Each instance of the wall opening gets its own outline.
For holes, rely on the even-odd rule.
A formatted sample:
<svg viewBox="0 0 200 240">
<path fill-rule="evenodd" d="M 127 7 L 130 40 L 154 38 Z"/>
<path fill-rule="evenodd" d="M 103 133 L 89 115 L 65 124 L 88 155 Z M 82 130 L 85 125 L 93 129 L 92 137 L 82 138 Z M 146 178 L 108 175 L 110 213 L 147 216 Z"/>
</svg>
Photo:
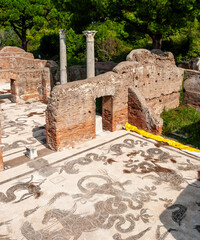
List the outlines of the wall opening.
<svg viewBox="0 0 200 240">
<path fill-rule="evenodd" d="M 102 96 L 104 97 L 97 98 L 96 101 L 96 135 L 98 135 L 104 132 L 113 131 L 113 116 L 112 112 L 113 106 L 113 100 L 112 96 Z"/>
<path fill-rule="evenodd" d="M 11 88 L 10 83 L 1 83 L 0 86 L 0 103 L 3 103 L 4 101 L 4 99 L 8 99 L 11 100 Z"/>
<path fill-rule="evenodd" d="M 96 135 L 97 135 L 103 132 L 102 117 L 102 97 L 98 98 L 96 98 Z"/>
<path fill-rule="evenodd" d="M 102 120 L 103 130 L 106 131 L 113 131 L 113 97 L 111 96 L 104 96 L 102 99 Z"/>
<path fill-rule="evenodd" d="M 11 79 L 10 85 L 11 91 L 11 101 L 15 103 L 16 103 L 16 97 L 17 93 L 16 84 L 16 80 L 15 79 Z"/>
</svg>

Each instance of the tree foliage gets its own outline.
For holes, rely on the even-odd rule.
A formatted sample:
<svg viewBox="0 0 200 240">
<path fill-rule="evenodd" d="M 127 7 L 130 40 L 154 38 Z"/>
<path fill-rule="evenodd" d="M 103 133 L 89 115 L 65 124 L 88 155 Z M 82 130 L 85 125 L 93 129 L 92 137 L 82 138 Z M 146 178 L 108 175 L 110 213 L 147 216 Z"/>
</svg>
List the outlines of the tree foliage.
<svg viewBox="0 0 200 240">
<path fill-rule="evenodd" d="M 162 42 L 162 38 L 168 36 L 177 32 L 180 28 L 185 26 L 188 21 L 193 21 L 198 14 L 198 6 L 199 0 L 129 0 L 88 0 L 84 1 L 80 0 L 73 1 L 69 0 L 64 1 L 68 7 L 69 5 L 73 11 L 73 18 L 76 23 L 80 26 L 85 26 L 88 22 L 101 21 L 106 19 L 104 18 L 109 18 L 118 21 L 125 21 L 128 26 L 127 28 L 132 34 L 137 33 L 147 34 L 151 37 L 153 44 L 153 48 L 161 48 Z M 85 13 L 89 11 L 89 14 L 79 14 L 79 8 L 82 12 L 84 11 Z"/>
<path fill-rule="evenodd" d="M 99 61 L 109 61 L 107 60 L 120 61 L 125 59 L 125 55 L 132 49 L 137 48 L 153 48 L 161 48 L 173 52 L 177 61 L 200 56 L 200 26 L 199 21 L 200 17 L 198 4 L 200 0 L 98 0 L 0 0 L 0 45 L 14 45 L 19 46 L 19 38 L 23 48 L 27 50 L 27 42 L 29 51 L 33 51 L 37 57 L 39 53 L 44 58 L 59 59 L 59 41 L 58 30 L 62 28 L 67 29 L 66 39 L 67 44 L 68 60 L 71 64 L 81 63 L 85 59 L 86 45 L 85 37 L 82 33 L 83 30 L 97 30 L 98 32 L 95 36 L 95 55 Z"/>
<path fill-rule="evenodd" d="M 50 22 L 55 25 L 56 19 L 61 18 L 59 13 L 50 0 L 0 0 L 0 23 L 5 26 L 10 25 L 16 33 L 21 40 L 22 46 L 23 49 L 27 50 L 27 43 L 30 38 L 36 35 L 38 31 L 46 26 Z"/>
<path fill-rule="evenodd" d="M 182 27 L 186 26 L 188 21 L 193 21 L 198 14 L 198 0 L 141 0 L 109 0 L 104 2 L 105 11 L 107 11 L 110 17 L 117 19 L 126 21 L 127 24 L 131 26 L 133 31 L 144 33 L 148 34 L 151 38 L 153 43 L 153 48 L 161 48 L 162 42 L 162 38 L 176 33 Z M 98 6 L 101 2 L 97 0 Z M 105 5 L 105 2 L 110 5 Z"/>
<path fill-rule="evenodd" d="M 8 27 L 0 27 L 0 48 L 6 46 L 15 46 L 20 47 L 20 40 L 16 33 L 14 31 L 11 27 L 7 26 Z"/>
</svg>

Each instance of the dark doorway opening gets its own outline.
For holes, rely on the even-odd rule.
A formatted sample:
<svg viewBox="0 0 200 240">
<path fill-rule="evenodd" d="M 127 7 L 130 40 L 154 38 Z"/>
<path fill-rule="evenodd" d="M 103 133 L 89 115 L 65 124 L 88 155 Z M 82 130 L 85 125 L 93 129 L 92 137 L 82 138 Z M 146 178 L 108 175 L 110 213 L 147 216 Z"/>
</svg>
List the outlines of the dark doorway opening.
<svg viewBox="0 0 200 240">
<path fill-rule="evenodd" d="M 96 98 L 96 135 L 97 135 L 103 132 L 102 116 L 102 97 L 98 98 Z"/>
</svg>

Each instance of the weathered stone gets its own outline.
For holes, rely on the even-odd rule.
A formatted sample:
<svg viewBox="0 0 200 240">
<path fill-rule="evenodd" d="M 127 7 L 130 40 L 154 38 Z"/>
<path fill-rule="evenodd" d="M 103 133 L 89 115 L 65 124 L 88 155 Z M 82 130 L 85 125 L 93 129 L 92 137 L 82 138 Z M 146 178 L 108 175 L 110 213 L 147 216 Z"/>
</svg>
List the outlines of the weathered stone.
<svg viewBox="0 0 200 240">
<path fill-rule="evenodd" d="M 155 114 L 159 115 L 163 110 L 164 107 L 167 110 L 174 108 L 179 106 L 180 102 L 179 100 L 180 96 L 180 93 L 178 92 L 172 92 L 172 93 L 164 95 L 161 94 L 159 97 L 154 98 L 150 99 L 146 99 L 146 102 L 149 107 L 153 110 Z"/>
<path fill-rule="evenodd" d="M 192 66 L 190 61 L 183 61 L 179 63 L 178 66 L 178 67 L 186 69 L 192 69 Z"/>
<path fill-rule="evenodd" d="M 192 64 L 192 69 L 198 71 L 200 71 L 200 58 L 193 58 L 191 62 L 192 63 L 191 66 Z"/>
<path fill-rule="evenodd" d="M 200 58 L 194 58 L 189 61 L 183 61 L 179 63 L 178 67 L 184 68 L 185 69 L 189 69 L 193 70 L 200 71 Z"/>
<path fill-rule="evenodd" d="M 121 74 L 133 71 L 133 73 L 135 73 L 135 69 L 139 66 L 139 63 L 135 61 L 125 61 L 118 64 L 118 65 L 113 68 L 113 72 L 115 72 L 119 74 Z"/>
<path fill-rule="evenodd" d="M 62 84 L 67 83 L 67 59 L 66 42 L 66 29 L 59 29 L 60 46 L 60 83 Z"/>
<path fill-rule="evenodd" d="M 8 46 L 4 47 L 2 50 L 1 48 L 0 55 L 0 56 L 15 57 L 22 57 L 32 59 L 34 59 L 34 57 L 32 53 L 25 52 L 23 49 L 17 47 L 13 47 Z"/>
<path fill-rule="evenodd" d="M 95 62 L 95 68 L 98 76 L 100 73 L 100 72 L 103 73 L 110 71 L 112 71 L 112 69 L 118 64 L 112 61 L 108 61 L 106 62 Z"/>
<path fill-rule="evenodd" d="M 164 52 L 159 49 L 155 49 L 151 50 L 151 52 L 153 56 L 156 60 L 169 61 L 173 63 L 174 65 L 175 63 L 175 62 L 173 54 L 170 52 Z"/>
<path fill-rule="evenodd" d="M 127 61 L 134 61 L 142 63 L 143 62 L 148 62 L 153 60 L 153 61 L 157 60 L 168 61 L 175 63 L 173 54 L 170 52 L 162 52 L 162 51 L 158 49 L 154 49 L 150 51 L 151 50 L 141 49 L 135 49 L 137 50 L 133 50 L 127 55 L 126 60 Z"/>
<path fill-rule="evenodd" d="M 76 65 L 68 67 L 68 71 L 67 72 L 68 76 L 67 77 L 69 82 L 75 81 L 87 78 L 86 67 L 85 65 Z M 109 61 L 111 62 L 95 62 L 95 74 L 96 76 L 109 71 L 113 71 L 111 70 L 118 64 L 113 62 Z"/>
<path fill-rule="evenodd" d="M 11 98 L 13 102 L 20 102 L 28 100 L 34 101 L 41 100 L 47 101 L 47 97 L 49 96 L 50 89 L 59 78 L 58 73 L 58 65 L 53 61 L 46 60 L 34 59 L 32 54 L 27 53 L 22 49 L 15 47 L 4 47 L 0 52 L 0 83 L 4 83 L 11 82 Z"/>
<path fill-rule="evenodd" d="M 90 78 L 95 76 L 95 63 L 94 46 L 94 37 L 97 31 L 91 30 L 89 31 L 83 31 L 83 35 L 84 33 L 86 37 L 87 47 L 87 78 Z"/>
<path fill-rule="evenodd" d="M 96 113 L 95 106 L 95 102 L 96 98 L 103 97 L 103 129 L 113 131 L 121 129 L 128 119 L 127 102 L 128 104 L 128 94 L 129 78 L 118 77 L 117 73 L 111 72 L 107 72 L 107 73 L 85 80 L 73 82 L 60 86 L 56 86 L 51 93 L 51 97 L 49 100 L 47 108 L 47 120 L 46 124 L 47 136 L 47 146 L 53 149 L 58 150 L 67 147 L 74 146 L 86 140 L 94 138 L 96 134 L 95 131 L 95 117 Z"/>
<path fill-rule="evenodd" d="M 135 49 L 137 50 L 133 50 L 127 55 L 126 60 L 127 61 L 133 61 L 140 62 L 149 61 L 150 58 L 151 60 L 152 56 L 151 51 L 150 51 L 146 49 Z"/>
<path fill-rule="evenodd" d="M 162 121 L 155 113 L 159 115 L 165 106 L 168 109 L 179 106 L 179 94 L 182 84 L 184 70 L 175 66 L 173 55 L 170 53 L 166 53 L 156 50 L 150 51 L 143 49 L 133 50 L 127 57 L 127 61 L 121 63 L 114 67 L 113 71 L 105 73 L 90 79 L 68 83 L 54 88 L 50 97 L 47 109 L 47 146 L 53 149 L 58 150 L 66 147 L 70 147 L 95 137 L 95 98 L 103 97 L 102 110 L 102 124 L 104 130 L 114 131 L 122 128 L 127 121 L 143 129 L 160 135 L 162 131 Z"/>
<path fill-rule="evenodd" d="M 47 101 L 47 99 L 50 93 L 50 73 L 48 68 L 45 68 L 36 70 L 38 69 L 20 71 L 16 72 L 16 77 L 12 79 L 11 80 L 11 101 L 14 102 L 18 103 L 29 100 L 33 101 L 34 99 L 35 101 L 40 100 Z"/>
<path fill-rule="evenodd" d="M 152 108 L 156 114 L 160 114 L 165 106 L 167 110 L 168 109 L 176 107 L 179 105 L 179 92 L 181 88 L 183 77 L 184 70 L 180 68 L 176 67 L 172 53 L 164 53 L 159 50 L 154 50 L 150 51 L 145 49 L 132 50 L 127 57 L 128 61 L 122 62 L 115 67 L 113 71 L 119 74 L 123 74 L 127 72 L 134 72 L 133 86 L 139 90 L 142 94 L 147 102 L 148 106 Z"/>
<path fill-rule="evenodd" d="M 132 87 L 130 87 L 128 91 L 129 91 L 128 98 L 128 122 L 138 127 L 139 128 L 155 134 L 161 134 L 162 132 L 163 120 L 159 117 L 152 113 L 151 109 L 148 107 L 146 103 L 144 98 L 140 92 Z"/>
<path fill-rule="evenodd" d="M 187 70 L 186 75 L 186 79 L 184 82 L 184 89 L 185 91 L 184 96 L 184 100 L 186 104 L 193 106 L 197 108 L 200 108 L 200 72 L 197 71 Z"/>
</svg>

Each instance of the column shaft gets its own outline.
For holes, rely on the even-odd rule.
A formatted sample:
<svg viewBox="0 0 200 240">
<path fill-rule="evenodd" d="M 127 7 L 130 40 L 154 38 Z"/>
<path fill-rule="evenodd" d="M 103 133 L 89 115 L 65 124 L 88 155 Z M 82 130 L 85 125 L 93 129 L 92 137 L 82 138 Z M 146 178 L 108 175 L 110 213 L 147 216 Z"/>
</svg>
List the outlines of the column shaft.
<svg viewBox="0 0 200 240">
<path fill-rule="evenodd" d="M 90 78 L 95 76 L 95 64 L 94 47 L 94 35 L 95 35 L 97 31 L 84 31 L 83 33 L 85 34 L 87 43 L 87 78 Z"/>
<path fill-rule="evenodd" d="M 61 29 L 59 30 L 60 44 L 60 83 L 62 84 L 67 83 L 67 61 L 66 44 L 66 31 L 65 29 Z"/>
</svg>

